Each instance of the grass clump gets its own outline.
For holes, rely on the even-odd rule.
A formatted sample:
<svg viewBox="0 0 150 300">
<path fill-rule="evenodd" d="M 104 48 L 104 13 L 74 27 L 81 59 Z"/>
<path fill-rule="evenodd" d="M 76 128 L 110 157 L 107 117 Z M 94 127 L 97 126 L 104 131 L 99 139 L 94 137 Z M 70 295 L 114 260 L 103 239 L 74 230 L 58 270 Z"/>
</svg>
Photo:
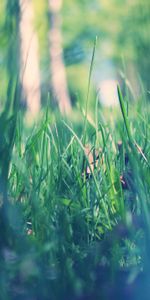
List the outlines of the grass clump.
<svg viewBox="0 0 150 300">
<path fill-rule="evenodd" d="M 1 115 L 1 136 L 2 140 L 0 165 L 1 171 L 1 238 L 0 281 L 1 299 L 109 299 L 113 297 L 117 299 L 141 299 L 144 291 L 148 290 L 150 233 L 149 214 L 150 210 L 149 205 L 150 186 L 149 151 L 150 144 L 148 135 L 149 121 L 144 108 L 138 117 L 133 119 L 128 117 L 125 109 L 123 95 L 118 87 L 118 92 L 121 109 L 120 115 L 113 125 L 105 122 L 97 103 L 95 120 L 89 120 L 86 111 L 86 128 L 85 121 L 80 124 L 80 132 L 77 125 L 60 119 L 51 123 L 50 114 L 47 109 L 41 121 L 29 131 L 24 124 L 22 114 L 17 112 L 7 119 Z M 15 123 L 12 123 L 15 115 Z"/>
</svg>

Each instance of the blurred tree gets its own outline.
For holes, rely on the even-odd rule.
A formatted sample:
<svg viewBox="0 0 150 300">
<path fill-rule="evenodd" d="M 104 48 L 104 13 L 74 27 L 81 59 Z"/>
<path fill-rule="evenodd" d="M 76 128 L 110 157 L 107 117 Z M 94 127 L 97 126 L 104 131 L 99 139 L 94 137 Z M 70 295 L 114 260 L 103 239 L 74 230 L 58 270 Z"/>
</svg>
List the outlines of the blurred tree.
<svg viewBox="0 0 150 300">
<path fill-rule="evenodd" d="M 63 57 L 62 37 L 61 28 L 61 18 L 60 14 L 62 5 L 63 4 L 62 0 L 49 0 L 50 20 L 49 40 L 50 42 L 50 57 L 51 79 L 51 83 L 52 95 L 54 99 L 58 104 L 59 108 L 62 114 L 63 113 L 67 114 L 70 112 L 71 108 L 71 104 L 69 95 L 68 91 L 66 73 Z"/>
<path fill-rule="evenodd" d="M 23 98 L 27 101 L 27 106 L 31 114 L 34 116 L 39 112 L 40 108 L 40 100 L 41 96 L 40 89 L 40 77 L 39 60 L 38 43 L 38 39 L 36 31 L 34 28 L 34 9 L 33 4 L 31 0 L 20 0 L 20 6 L 21 14 L 20 27 L 21 49 L 21 78 L 23 89 Z"/>
<path fill-rule="evenodd" d="M 42 97 L 46 98 L 50 83 L 53 95 L 62 112 L 65 106 L 70 109 L 72 103 L 78 100 L 82 103 L 86 97 L 88 73 L 90 63 L 93 44 L 96 34 L 99 38 L 99 44 L 97 48 L 98 58 L 95 68 L 100 77 L 104 70 L 100 67 L 103 60 L 114 62 L 117 67 L 122 64 L 121 57 L 124 56 L 127 66 L 129 76 L 135 77 L 131 73 L 131 69 L 139 72 L 148 90 L 150 88 L 149 75 L 150 63 L 148 58 L 150 50 L 150 37 L 149 33 L 150 25 L 150 18 L 149 14 L 150 8 L 150 4 L 149 0 L 121 0 L 111 0 L 107 1 L 103 0 L 82 0 L 84 1 L 76 0 L 71 1 L 69 0 L 48 0 L 44 1 L 32 0 L 33 4 L 28 0 L 20 0 L 20 3 L 24 3 L 24 7 L 28 5 L 29 9 L 21 9 L 22 19 L 20 24 L 21 42 L 21 64 L 24 88 L 25 91 L 25 82 L 32 73 L 30 84 L 30 90 L 31 94 L 38 94 L 36 102 L 39 107 L 40 99 L 40 91 L 39 86 L 42 85 Z M 11 39 L 6 42 L 7 33 L 1 40 L 0 50 L 4 53 L 8 50 Z M 8 63 L 9 72 L 4 73 L 4 69 L 0 74 L 4 89 L 9 76 L 11 77 L 10 64 Z M 37 88 L 31 90 L 31 81 L 37 84 Z M 3 10 L 5 0 L 1 0 L 0 6 Z M 4 16 L 0 13 L 0 24 L 2 24 Z M 24 29 L 28 38 L 25 43 Z M 16 70 L 19 59 L 16 61 L 16 67 L 11 69 Z M 27 22 L 28 26 L 24 26 L 22 22 Z M 0 52 L 0 59 L 3 60 L 3 56 Z M 49 42 L 47 37 L 49 34 Z M 26 43 L 26 47 L 22 46 Z M 9 21 L 11 23 L 11 16 Z M 34 27 L 34 20 L 36 27 Z M 34 97 L 32 96 L 32 103 Z"/>
<path fill-rule="evenodd" d="M 43 1 L 33 0 L 34 16 L 34 28 L 37 34 L 38 40 L 38 48 L 40 63 L 39 61 L 40 67 L 40 71 L 41 91 L 41 100 L 43 107 L 47 102 L 47 97 L 50 86 L 50 68 L 49 41 L 48 37 L 49 27 L 49 7 L 48 2 L 47 0 Z"/>
</svg>

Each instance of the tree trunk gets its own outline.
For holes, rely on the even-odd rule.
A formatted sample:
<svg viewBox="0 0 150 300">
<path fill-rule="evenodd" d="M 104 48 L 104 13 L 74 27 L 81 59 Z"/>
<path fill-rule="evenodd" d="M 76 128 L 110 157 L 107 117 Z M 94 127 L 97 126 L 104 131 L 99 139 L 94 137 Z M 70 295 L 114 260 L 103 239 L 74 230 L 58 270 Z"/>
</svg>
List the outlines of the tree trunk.
<svg viewBox="0 0 150 300">
<path fill-rule="evenodd" d="M 30 113 L 34 116 L 39 112 L 40 108 L 40 100 L 41 96 L 40 89 L 40 78 L 39 61 L 38 44 L 38 40 L 36 32 L 35 32 L 33 24 L 34 20 L 34 12 L 33 7 L 32 0 L 20 0 L 21 19 L 20 24 L 21 49 L 21 79 L 23 90 L 23 97 L 27 103 L 27 107 Z"/>
<path fill-rule="evenodd" d="M 71 106 L 70 99 L 68 91 L 66 73 L 65 67 L 63 59 L 62 37 L 61 28 L 61 18 L 60 13 L 62 5 L 62 0 L 49 0 L 50 20 L 49 40 L 50 42 L 50 51 L 51 79 L 51 83 L 52 95 L 54 100 L 58 105 L 61 113 L 64 114 L 68 114 L 71 110 Z"/>
</svg>

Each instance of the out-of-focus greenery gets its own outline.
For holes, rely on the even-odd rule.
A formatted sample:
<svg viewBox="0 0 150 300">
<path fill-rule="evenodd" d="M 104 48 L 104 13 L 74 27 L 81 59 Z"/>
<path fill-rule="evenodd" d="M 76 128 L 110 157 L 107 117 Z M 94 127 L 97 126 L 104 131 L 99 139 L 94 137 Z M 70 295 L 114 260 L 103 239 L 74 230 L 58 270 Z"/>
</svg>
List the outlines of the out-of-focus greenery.
<svg viewBox="0 0 150 300">
<path fill-rule="evenodd" d="M 119 55 L 124 55 L 124 56 L 128 64 L 133 63 L 136 69 L 139 73 L 145 85 L 149 88 L 149 76 L 148 76 L 150 65 L 148 57 L 150 50 L 150 37 L 149 33 L 150 27 L 150 13 L 149 15 L 150 7 L 150 2 L 147 0 L 139 1 L 141 0 L 130 1 L 126 0 L 124 1 L 110 0 L 109 2 L 105 1 L 101 1 L 103 14 L 101 14 L 102 22 L 102 27 L 109 41 L 111 40 L 113 47 L 113 54 L 118 61 Z"/>
<path fill-rule="evenodd" d="M 150 50 L 150 37 L 149 33 L 150 25 L 150 17 L 149 13 L 150 9 L 150 4 L 148 0 L 141 1 L 137 0 L 133 1 L 116 1 L 118 0 L 102 1 L 69 1 L 65 0 L 62 13 L 64 42 L 65 60 L 68 66 L 69 77 L 72 82 L 77 79 L 75 89 L 82 91 L 82 88 L 85 87 L 85 81 L 80 78 L 80 85 L 78 82 L 78 73 L 81 67 L 81 73 L 83 72 L 82 69 L 86 70 L 86 63 L 90 58 L 90 50 L 95 36 L 98 36 L 97 57 L 98 62 L 97 67 L 102 66 L 103 61 L 110 60 L 116 69 L 124 69 L 124 64 L 125 62 L 126 75 L 132 83 L 134 77 L 138 78 L 139 75 L 147 90 L 149 89 L 149 74 L 150 64 L 148 59 Z M 99 68 L 99 77 L 103 77 L 102 73 L 106 70 Z M 79 68 L 74 64 L 78 62 Z M 70 67 L 69 65 L 73 65 L 75 67 Z M 136 82 L 139 79 L 135 79 Z"/>
<path fill-rule="evenodd" d="M 68 0 L 64 0 L 61 13 L 62 25 L 62 31 L 64 55 L 64 59 L 67 69 L 68 81 L 73 104 L 78 100 L 81 104 L 86 97 L 85 92 L 87 85 L 84 74 L 88 72 L 94 40 L 96 35 L 98 37 L 97 56 L 98 63 L 95 68 L 101 79 L 106 71 L 102 67 L 104 61 L 111 61 L 116 70 L 123 68 L 122 57 L 125 62 L 127 75 L 132 83 L 131 73 L 139 75 L 147 89 L 149 89 L 149 68 L 150 68 L 148 56 L 150 51 L 150 39 L 149 35 L 150 21 L 149 12 L 150 8 L 150 4 L 148 0 L 121 1 L 115 0 L 106 1 L 102 0 L 86 1 Z M 48 8 L 48 1 L 41 1 L 33 0 L 35 16 L 34 17 L 34 26 L 38 36 L 39 43 L 40 61 L 42 94 L 45 98 L 49 90 L 51 74 L 50 75 L 49 45 L 48 34 L 50 23 Z M 3 82 L 3 87 L 0 92 L 3 98 L 4 95 L 2 91 L 6 89 L 7 76 L 3 64 L 8 44 L 6 40 L 7 33 L 4 25 L 6 16 L 9 12 L 6 9 L 6 0 L 1 0 L 1 7 L 0 12 L 1 16 L 0 23 L 0 33 L 1 37 L 0 54 L 0 77 Z M 11 19 L 14 15 L 10 14 L 7 18 Z M 79 76 L 80 72 L 84 76 Z M 15 33 L 12 34 L 15 38 Z"/>
</svg>

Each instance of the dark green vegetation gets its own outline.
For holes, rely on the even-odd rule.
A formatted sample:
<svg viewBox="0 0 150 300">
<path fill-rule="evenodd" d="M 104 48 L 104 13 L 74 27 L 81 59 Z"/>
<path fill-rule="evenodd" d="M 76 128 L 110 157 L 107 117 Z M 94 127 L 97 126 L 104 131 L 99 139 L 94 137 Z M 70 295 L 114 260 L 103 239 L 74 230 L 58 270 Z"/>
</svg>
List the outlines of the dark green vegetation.
<svg viewBox="0 0 150 300">
<path fill-rule="evenodd" d="M 48 108 L 42 118 L 32 130 L 25 127 L 22 114 L 16 109 L 10 117 L 5 110 L 0 119 L 0 154 L 1 220 L 0 235 L 1 239 L 0 272 L 0 299 L 53 299 L 111 299 L 149 299 L 149 280 L 150 220 L 149 216 L 150 210 L 150 180 L 149 149 L 150 145 L 148 103 L 147 107 L 140 101 L 135 105 L 129 105 L 127 114 L 127 103 L 123 98 L 119 87 L 118 92 L 121 110 L 117 112 L 113 111 L 108 112 L 114 116 L 114 121 L 107 124 L 102 110 L 97 102 L 93 121 L 88 121 L 88 117 L 77 125 L 56 116 L 52 118 Z M 86 144 L 86 149 L 83 143 L 83 139 Z M 17 87 L 15 95 L 17 98 Z"/>
</svg>

